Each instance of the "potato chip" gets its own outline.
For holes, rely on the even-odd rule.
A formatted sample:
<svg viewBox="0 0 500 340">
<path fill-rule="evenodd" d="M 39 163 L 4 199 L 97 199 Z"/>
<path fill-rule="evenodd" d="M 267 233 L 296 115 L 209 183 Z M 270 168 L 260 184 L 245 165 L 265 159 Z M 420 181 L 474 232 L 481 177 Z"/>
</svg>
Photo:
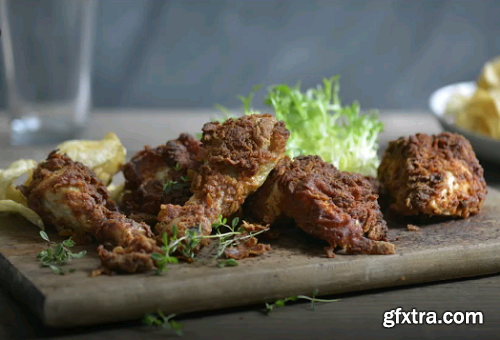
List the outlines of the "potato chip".
<svg viewBox="0 0 500 340">
<path fill-rule="evenodd" d="M 489 136 L 495 138 L 500 139 L 500 90 L 496 89 L 485 90 L 479 87 L 474 94 L 465 105 L 462 111 L 459 112 L 456 117 L 456 122 L 457 126 Z"/>
<path fill-rule="evenodd" d="M 500 57 L 498 57 L 486 63 L 483 67 L 480 75 L 477 81 L 478 87 L 486 90 L 496 88 L 500 88 Z"/>
<path fill-rule="evenodd" d="M 13 214 L 19 214 L 38 227 L 43 230 L 45 229 L 43 222 L 39 215 L 32 210 L 28 208 L 24 205 L 20 203 L 16 202 L 12 200 L 0 200 L 0 213 Z"/>
<path fill-rule="evenodd" d="M 107 188 L 109 195 L 115 202 L 119 204 L 121 201 L 122 196 L 124 191 L 125 183 L 126 182 L 122 182 L 120 185 L 110 184 Z"/>
<path fill-rule="evenodd" d="M 25 174 L 28 174 L 28 177 L 24 184 L 27 185 L 31 181 L 31 177 L 34 170 L 37 166 L 37 162 L 33 160 L 25 159 L 21 159 L 14 162 L 6 169 L 0 169 L 0 200 L 11 200 L 22 204 L 26 206 L 26 198 L 22 194 L 16 187 L 14 183 L 17 179 Z"/>
<path fill-rule="evenodd" d="M 465 106 L 469 100 L 469 97 L 459 93 L 451 95 L 446 104 L 445 112 L 447 115 L 456 116 L 460 114 L 464 109 Z"/>
<path fill-rule="evenodd" d="M 59 152 L 67 154 L 72 160 L 81 162 L 95 172 L 98 178 L 106 185 L 110 183 L 114 174 L 118 172 L 125 162 L 126 156 L 126 150 L 119 139 L 115 134 L 110 132 L 105 135 L 104 139 L 100 141 L 80 140 L 72 140 L 64 142 L 58 146 Z"/>
</svg>

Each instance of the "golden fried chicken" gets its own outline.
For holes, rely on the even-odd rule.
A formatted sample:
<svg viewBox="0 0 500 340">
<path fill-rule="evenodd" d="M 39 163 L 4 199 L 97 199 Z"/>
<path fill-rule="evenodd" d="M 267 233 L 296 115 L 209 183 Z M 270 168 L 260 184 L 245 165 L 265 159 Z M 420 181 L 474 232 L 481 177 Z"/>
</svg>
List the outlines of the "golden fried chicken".
<svg viewBox="0 0 500 340">
<path fill-rule="evenodd" d="M 79 162 L 75 162 L 65 155 L 58 154 L 57 150 L 50 153 L 47 159 L 39 164 L 33 174 L 32 180 L 28 186 L 20 186 L 21 190 L 27 199 L 28 206 L 40 216 L 45 224 L 55 226 L 60 236 L 72 236 L 78 243 L 87 243 L 95 239 L 109 247 L 118 247 L 128 249 L 128 252 L 150 253 L 157 249 L 156 242 L 152 239 L 153 235 L 148 225 L 131 220 L 117 211 L 115 203 L 110 199 L 105 186 L 88 167 Z M 142 259 L 136 255 L 126 259 L 127 267 L 123 266 L 122 270 L 127 271 L 145 270 L 154 267 L 153 261 L 149 258 Z M 99 252 L 105 248 L 101 247 Z"/>
<path fill-rule="evenodd" d="M 480 210 L 487 193 L 487 189 L 482 169 L 469 142 L 461 135 L 444 132 L 437 135 L 418 134 L 407 137 L 402 137 L 395 141 L 390 142 L 388 148 L 385 152 L 378 170 L 378 177 L 392 198 L 391 210 L 400 215 L 443 215 L 460 217 L 464 218 L 476 213 Z"/>
<path fill-rule="evenodd" d="M 267 224 L 271 224 L 277 219 L 284 216 L 293 218 L 297 226 L 309 234 L 327 241 L 331 246 L 326 249 L 328 257 L 333 257 L 333 250 L 339 248 L 340 252 L 351 254 L 394 254 L 394 246 L 386 241 L 387 226 L 382 216 L 377 201 L 378 197 L 372 184 L 362 175 L 337 170 L 333 165 L 325 162 L 318 156 L 300 156 L 291 161 L 288 157 L 279 163 L 261 188 L 248 199 L 248 210 L 254 218 Z"/>
<path fill-rule="evenodd" d="M 193 196 L 182 206 L 169 204 L 161 206 L 161 210 L 158 216 L 158 223 L 155 228 L 155 232 L 160 235 L 166 232 L 170 234 L 173 226 L 177 226 L 179 237 L 183 236 L 190 229 L 198 231 L 200 227 L 203 235 L 209 235 L 212 230 L 212 224 L 217 220 L 219 215 L 227 217 L 236 212 L 247 197 L 261 186 L 275 166 L 284 156 L 285 146 L 289 133 L 286 129 L 284 123 L 267 114 L 258 114 L 235 119 L 229 119 L 222 124 L 218 122 L 204 124 L 202 138 L 204 157 L 204 162 L 192 182 L 191 189 Z M 207 244 L 205 239 L 200 245 Z"/>
<path fill-rule="evenodd" d="M 201 164 L 202 156 L 201 142 L 188 134 L 181 134 L 178 139 L 169 141 L 164 145 L 153 148 L 147 146 L 136 154 L 122 169 L 126 181 L 122 201 L 122 207 L 127 216 L 139 222 L 145 222 L 151 225 L 156 224 L 161 204 L 170 204 L 183 205 L 191 196 L 189 175 L 190 171 L 197 171 Z"/>
</svg>

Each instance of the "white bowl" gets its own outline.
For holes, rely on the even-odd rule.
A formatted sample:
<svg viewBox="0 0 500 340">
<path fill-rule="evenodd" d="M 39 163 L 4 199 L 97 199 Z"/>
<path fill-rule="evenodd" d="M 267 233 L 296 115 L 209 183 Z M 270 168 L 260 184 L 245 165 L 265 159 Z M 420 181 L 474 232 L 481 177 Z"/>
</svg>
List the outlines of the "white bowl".
<svg viewBox="0 0 500 340">
<path fill-rule="evenodd" d="M 447 117 L 445 113 L 446 105 L 452 95 L 459 94 L 469 97 L 476 91 L 476 82 L 461 82 L 445 86 L 433 92 L 429 100 L 429 107 L 431 111 L 438 119 L 444 130 L 460 134 L 469 140 L 478 158 L 486 159 L 493 162 L 500 163 L 500 141 L 462 128 L 455 125 L 450 117 Z"/>
</svg>

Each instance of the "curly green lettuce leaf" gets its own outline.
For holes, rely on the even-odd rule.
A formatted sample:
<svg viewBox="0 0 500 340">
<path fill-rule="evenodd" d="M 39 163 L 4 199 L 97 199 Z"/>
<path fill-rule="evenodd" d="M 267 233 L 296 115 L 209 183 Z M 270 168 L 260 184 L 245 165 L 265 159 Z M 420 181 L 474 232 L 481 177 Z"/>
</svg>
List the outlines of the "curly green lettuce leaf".
<svg viewBox="0 0 500 340">
<path fill-rule="evenodd" d="M 335 76 L 328 79 L 323 79 L 323 85 L 319 85 L 304 92 L 300 91 L 300 83 L 292 87 L 286 84 L 275 85 L 270 88 L 264 102 L 268 106 L 273 109 L 277 119 L 285 122 L 287 129 L 291 132 L 287 145 L 287 154 L 291 157 L 302 155 L 320 155 L 324 161 L 334 164 L 339 170 L 360 173 L 364 175 L 376 175 L 379 162 L 377 154 L 378 145 L 377 141 L 378 135 L 383 129 L 383 124 L 378 118 L 377 113 L 373 111 L 367 114 L 361 114 L 359 103 L 355 102 L 351 105 L 342 106 L 339 96 L 339 77 Z M 256 86 L 247 97 L 238 96 L 243 105 L 243 114 L 248 115 L 258 113 L 251 106 L 254 94 L 261 86 Z M 220 105 L 216 107 L 226 115 L 220 121 L 236 116 Z"/>
<path fill-rule="evenodd" d="M 379 121 L 377 113 L 361 114 L 359 105 L 356 101 L 352 105 L 342 106 L 339 96 L 339 78 L 336 76 L 328 79 L 323 79 L 323 86 L 319 85 L 304 92 L 300 91 L 300 83 L 292 87 L 285 84 L 273 86 L 265 99 L 265 104 L 273 108 L 277 119 L 284 121 L 290 132 L 287 148 L 288 156 L 295 157 L 301 155 L 320 155 L 324 161 L 334 164 L 339 170 L 360 173 L 366 175 L 375 175 L 379 164 L 377 153 L 378 146 L 377 141 L 378 135 L 383 129 L 383 123 Z"/>
</svg>

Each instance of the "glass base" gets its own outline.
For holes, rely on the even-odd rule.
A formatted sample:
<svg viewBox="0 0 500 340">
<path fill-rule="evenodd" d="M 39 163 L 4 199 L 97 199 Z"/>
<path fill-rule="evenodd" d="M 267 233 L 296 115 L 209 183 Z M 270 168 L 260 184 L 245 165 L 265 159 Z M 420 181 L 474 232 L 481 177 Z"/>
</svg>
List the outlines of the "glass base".
<svg viewBox="0 0 500 340">
<path fill-rule="evenodd" d="M 53 144 L 58 144 L 67 140 L 76 139 L 80 139 L 82 135 L 82 129 L 76 129 L 78 130 L 67 131 L 63 132 L 59 131 L 42 130 L 38 131 L 20 132 L 11 132 L 11 136 L 10 141 L 11 145 L 20 146 L 34 145 Z"/>
<path fill-rule="evenodd" d="M 57 125 L 43 124 L 35 117 L 21 119 L 16 119 L 11 122 L 10 144 L 18 146 L 52 144 L 58 144 L 64 141 L 72 139 L 77 139 L 81 137 L 83 133 L 83 127 L 76 126 L 73 124 L 62 124 Z"/>
</svg>

